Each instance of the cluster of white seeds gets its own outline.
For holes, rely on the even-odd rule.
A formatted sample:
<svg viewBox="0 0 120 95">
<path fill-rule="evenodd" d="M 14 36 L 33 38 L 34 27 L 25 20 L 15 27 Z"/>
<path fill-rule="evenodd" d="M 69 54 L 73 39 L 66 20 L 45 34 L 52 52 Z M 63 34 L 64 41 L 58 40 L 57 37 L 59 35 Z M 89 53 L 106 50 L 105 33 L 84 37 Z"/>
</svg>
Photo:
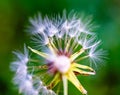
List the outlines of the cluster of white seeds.
<svg viewBox="0 0 120 95">
<path fill-rule="evenodd" d="M 96 34 L 92 32 L 91 33 L 92 29 L 91 19 L 87 19 L 79 18 L 80 17 L 72 12 L 67 16 L 66 13 L 63 13 L 63 16 L 58 15 L 51 19 L 47 16 L 43 19 L 41 15 L 39 14 L 33 18 L 30 18 L 30 26 L 28 27 L 28 31 L 32 36 L 32 41 L 34 42 L 36 50 L 40 50 L 44 53 L 42 53 L 38 55 L 42 55 L 48 63 L 52 62 L 55 64 L 54 65 L 51 70 L 48 74 L 52 72 L 55 73 L 54 69 L 56 68 L 60 73 L 66 73 L 69 69 L 71 65 L 71 62 L 87 58 L 90 60 L 90 64 L 93 63 L 96 65 L 96 63 L 103 63 L 104 56 L 102 56 L 106 53 L 101 49 L 97 49 L 100 43 L 100 41 L 96 39 Z M 38 76 L 33 73 L 32 74 L 32 70 L 35 71 L 35 67 L 33 66 L 31 70 L 30 72 L 29 69 L 29 64 L 31 64 L 30 60 L 33 58 L 30 58 L 28 50 L 25 45 L 24 49 L 24 53 L 19 52 L 15 52 L 13 53 L 17 56 L 17 60 L 12 63 L 11 68 L 15 73 L 14 82 L 18 87 L 19 88 L 19 92 L 24 94 L 25 95 L 56 95 L 54 92 L 46 87 L 44 82 L 40 79 L 42 79 L 42 75 Z M 48 47 L 50 42 L 52 44 L 53 48 Z M 84 53 L 83 57 L 78 57 L 83 53 Z M 39 54 L 34 50 L 33 50 L 30 48 L 33 52 Z M 82 48 L 81 53 L 78 53 L 80 48 L 81 50 Z M 69 56 L 72 55 L 72 56 L 70 60 Z M 59 54 L 53 53 L 57 51 L 57 52 Z"/>
<path fill-rule="evenodd" d="M 25 95 L 57 95 L 51 90 L 49 90 L 45 87 L 47 86 L 44 86 L 42 81 L 37 77 L 35 75 L 35 77 L 33 80 L 34 75 L 28 73 L 28 67 L 27 65 L 29 61 L 29 56 L 28 51 L 25 45 L 24 47 L 24 53 L 19 52 L 15 52 L 13 53 L 17 56 L 17 60 L 11 63 L 11 70 L 15 72 L 16 72 L 15 75 L 15 76 L 13 80 L 15 85 L 17 85 L 19 89 L 19 93 L 23 93 Z"/>
</svg>

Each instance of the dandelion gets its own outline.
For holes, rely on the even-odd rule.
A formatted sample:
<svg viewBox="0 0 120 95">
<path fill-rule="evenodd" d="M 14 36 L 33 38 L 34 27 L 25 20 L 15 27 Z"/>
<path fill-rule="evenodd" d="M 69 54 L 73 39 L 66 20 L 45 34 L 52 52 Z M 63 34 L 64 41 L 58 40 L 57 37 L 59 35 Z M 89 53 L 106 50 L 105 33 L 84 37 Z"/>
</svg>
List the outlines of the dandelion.
<svg viewBox="0 0 120 95">
<path fill-rule="evenodd" d="M 79 18 L 78 14 L 71 13 L 67 16 L 65 12 L 64 11 L 63 16 L 58 15 L 51 19 L 47 16 L 43 19 L 40 14 L 39 14 L 33 18 L 30 18 L 30 26 L 28 27 L 28 31 L 32 36 L 32 42 L 34 43 L 34 47 L 26 46 L 25 44 L 24 49 L 24 53 L 19 52 L 15 52 L 13 53 L 17 56 L 17 60 L 12 63 L 11 68 L 15 73 L 14 82 L 18 87 L 19 88 L 19 92 L 24 94 L 25 95 L 59 95 L 60 91 L 59 90 L 59 86 L 62 82 L 63 90 L 63 95 L 68 95 L 68 82 L 71 82 L 74 86 L 77 89 L 83 94 L 87 94 L 87 90 L 83 87 L 78 78 L 78 76 L 85 75 L 95 75 L 95 70 L 90 66 L 86 64 L 84 60 L 90 59 L 89 60 L 89 64 L 95 64 L 100 63 L 104 61 L 104 56 L 105 52 L 101 49 L 98 48 L 100 43 L 100 42 L 97 38 L 95 33 L 91 32 L 92 31 L 91 27 L 92 25 L 90 19 L 88 20 L 83 20 L 83 18 Z"/>
</svg>

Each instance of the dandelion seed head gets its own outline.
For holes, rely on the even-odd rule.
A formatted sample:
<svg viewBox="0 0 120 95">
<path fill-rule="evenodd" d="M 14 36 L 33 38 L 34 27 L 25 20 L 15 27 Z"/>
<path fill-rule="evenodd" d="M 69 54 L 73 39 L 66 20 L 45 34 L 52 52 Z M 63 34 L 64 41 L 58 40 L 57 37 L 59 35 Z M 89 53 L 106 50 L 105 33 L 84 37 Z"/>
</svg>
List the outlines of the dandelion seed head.
<svg viewBox="0 0 120 95">
<path fill-rule="evenodd" d="M 85 20 L 81 17 L 75 13 L 71 12 L 70 14 L 66 15 L 66 12 L 63 12 L 63 16 L 58 15 L 53 18 L 48 17 L 42 18 L 41 14 L 39 14 L 29 19 L 30 24 L 27 29 L 30 34 L 31 34 L 32 38 L 32 42 L 36 45 L 36 49 L 35 50 L 32 46 L 28 46 L 28 47 L 24 46 L 24 51 L 23 53 L 19 52 L 14 52 L 14 53 L 17 57 L 16 61 L 12 62 L 11 64 L 12 64 L 10 68 L 15 72 L 15 75 L 13 79 L 14 83 L 14 84 L 18 86 L 20 93 L 22 93 L 25 95 L 55 95 L 60 93 L 56 89 L 56 88 L 61 82 L 62 80 L 63 85 L 63 89 L 64 95 L 67 95 L 68 91 L 67 81 L 71 82 L 82 94 L 87 94 L 87 92 L 80 82 L 78 78 L 76 77 L 79 75 L 94 75 L 96 74 L 94 69 L 90 66 L 85 65 L 84 62 L 81 65 L 81 60 L 83 61 L 87 59 L 89 59 L 89 64 L 93 64 L 97 65 L 99 63 L 104 63 L 105 56 L 105 51 L 99 48 L 101 41 L 98 40 L 96 34 L 91 31 L 92 30 L 91 28 L 92 24 L 91 23 L 91 19 L 87 19 Z M 31 53 L 36 56 L 31 56 L 30 57 Z"/>
</svg>

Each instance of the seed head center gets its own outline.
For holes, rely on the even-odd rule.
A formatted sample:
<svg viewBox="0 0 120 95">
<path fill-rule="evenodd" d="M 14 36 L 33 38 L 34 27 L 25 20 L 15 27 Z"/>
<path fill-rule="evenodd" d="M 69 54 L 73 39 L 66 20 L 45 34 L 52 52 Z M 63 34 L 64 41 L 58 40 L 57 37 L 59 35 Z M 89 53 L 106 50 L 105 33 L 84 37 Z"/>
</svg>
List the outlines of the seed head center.
<svg viewBox="0 0 120 95">
<path fill-rule="evenodd" d="M 70 67 L 70 60 L 67 56 L 63 55 L 60 56 L 59 56 L 55 59 L 55 63 L 54 64 L 57 69 L 60 73 L 66 73 Z"/>
</svg>

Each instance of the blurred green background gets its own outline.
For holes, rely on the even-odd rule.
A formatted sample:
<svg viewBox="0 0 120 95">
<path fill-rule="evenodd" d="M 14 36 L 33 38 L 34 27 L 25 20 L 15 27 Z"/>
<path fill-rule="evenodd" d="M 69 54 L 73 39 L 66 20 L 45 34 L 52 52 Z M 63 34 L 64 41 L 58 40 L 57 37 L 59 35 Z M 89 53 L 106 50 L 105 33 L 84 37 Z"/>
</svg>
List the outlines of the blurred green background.
<svg viewBox="0 0 120 95">
<path fill-rule="evenodd" d="M 13 73 L 9 70 L 10 62 L 13 60 L 13 56 L 12 51 L 16 49 L 20 49 L 23 47 L 23 43 L 28 42 L 28 37 L 26 33 L 24 32 L 25 26 L 26 25 L 28 21 L 28 17 L 32 16 L 38 12 L 41 12 L 42 15 L 48 14 L 49 15 L 55 13 L 62 13 L 63 9 L 66 9 L 69 13 L 72 9 L 76 11 L 76 12 L 85 13 L 88 17 L 88 15 L 92 15 L 94 19 L 93 19 L 99 26 L 99 27 L 96 31 L 100 39 L 102 39 L 103 45 L 102 45 L 104 49 L 108 50 L 109 55 L 108 56 L 109 59 L 106 64 L 100 67 L 98 65 L 98 68 L 96 76 L 92 76 L 83 78 L 81 81 L 82 83 L 88 91 L 88 95 L 120 95 L 120 0 L 0 0 L 0 95 L 18 95 L 18 91 L 16 90 L 15 89 L 11 81 L 12 81 Z"/>
</svg>

